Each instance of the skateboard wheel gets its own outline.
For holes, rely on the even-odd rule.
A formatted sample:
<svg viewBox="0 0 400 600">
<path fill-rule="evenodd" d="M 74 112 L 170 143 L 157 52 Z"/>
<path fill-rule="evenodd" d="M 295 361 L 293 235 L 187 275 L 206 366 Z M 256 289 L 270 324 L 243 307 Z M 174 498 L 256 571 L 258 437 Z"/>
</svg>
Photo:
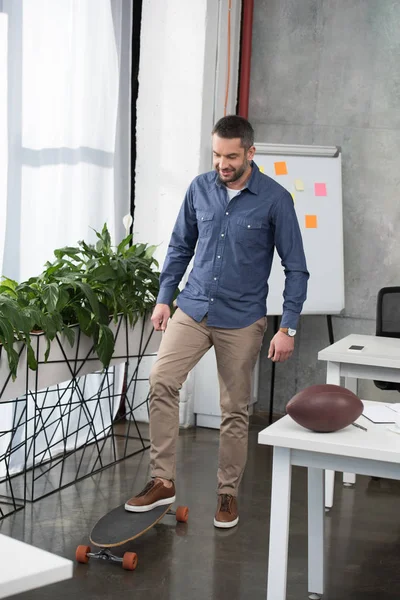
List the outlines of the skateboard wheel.
<svg viewBox="0 0 400 600">
<path fill-rule="evenodd" d="M 187 506 L 178 506 L 176 510 L 176 521 L 179 522 L 186 523 L 188 520 L 189 510 Z"/>
<path fill-rule="evenodd" d="M 91 550 L 90 546 L 80 545 L 79 545 L 76 550 L 76 558 L 77 562 L 85 564 L 89 562 L 89 558 L 87 555 Z"/>
<path fill-rule="evenodd" d="M 125 552 L 123 556 L 123 560 L 122 565 L 123 569 L 132 571 L 136 569 L 138 560 L 137 554 L 133 552 Z"/>
</svg>

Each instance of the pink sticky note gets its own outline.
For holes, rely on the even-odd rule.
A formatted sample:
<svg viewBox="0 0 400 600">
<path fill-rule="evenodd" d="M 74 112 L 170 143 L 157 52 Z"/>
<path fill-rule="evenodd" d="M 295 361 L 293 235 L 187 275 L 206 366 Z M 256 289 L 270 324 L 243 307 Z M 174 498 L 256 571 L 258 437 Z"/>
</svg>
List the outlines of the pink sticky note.
<svg viewBox="0 0 400 600">
<path fill-rule="evenodd" d="M 315 183 L 315 196 L 327 196 L 327 192 L 326 185 L 325 183 Z"/>
</svg>

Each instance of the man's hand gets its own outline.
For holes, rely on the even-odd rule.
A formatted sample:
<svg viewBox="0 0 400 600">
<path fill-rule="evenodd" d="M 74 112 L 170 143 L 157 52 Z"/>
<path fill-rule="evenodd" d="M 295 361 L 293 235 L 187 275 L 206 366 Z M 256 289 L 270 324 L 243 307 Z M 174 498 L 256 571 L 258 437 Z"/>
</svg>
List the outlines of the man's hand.
<svg viewBox="0 0 400 600">
<path fill-rule="evenodd" d="M 291 337 L 280 331 L 278 331 L 272 339 L 270 345 L 269 349 L 268 356 L 274 362 L 283 362 L 287 360 L 292 355 L 294 348 L 294 337 Z"/>
<path fill-rule="evenodd" d="M 154 309 L 151 319 L 152 323 L 154 327 L 155 331 L 165 331 L 167 326 L 168 320 L 170 317 L 170 309 L 169 305 L 165 304 L 157 304 Z"/>
</svg>

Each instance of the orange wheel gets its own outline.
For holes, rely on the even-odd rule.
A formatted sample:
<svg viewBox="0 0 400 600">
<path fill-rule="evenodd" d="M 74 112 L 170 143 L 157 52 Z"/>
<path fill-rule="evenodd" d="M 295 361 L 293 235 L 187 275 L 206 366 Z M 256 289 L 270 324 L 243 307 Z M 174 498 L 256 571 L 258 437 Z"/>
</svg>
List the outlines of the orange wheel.
<svg viewBox="0 0 400 600">
<path fill-rule="evenodd" d="M 123 569 L 132 571 L 136 569 L 138 560 L 137 554 L 133 552 L 125 552 L 123 556 L 123 561 L 122 565 Z"/>
<path fill-rule="evenodd" d="M 89 558 L 86 553 L 90 553 L 91 549 L 90 546 L 79 545 L 76 550 L 76 558 L 77 562 L 85 564 L 89 562 Z"/>
<path fill-rule="evenodd" d="M 186 523 L 188 520 L 189 510 L 187 506 L 178 506 L 176 510 L 176 521 L 179 522 Z"/>
</svg>

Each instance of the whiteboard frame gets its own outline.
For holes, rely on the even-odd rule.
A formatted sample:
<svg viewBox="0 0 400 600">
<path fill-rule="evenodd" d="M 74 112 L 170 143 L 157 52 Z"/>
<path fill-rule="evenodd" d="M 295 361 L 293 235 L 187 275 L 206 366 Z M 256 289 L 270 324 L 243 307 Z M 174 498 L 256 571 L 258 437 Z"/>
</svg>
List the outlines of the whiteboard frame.
<svg viewBox="0 0 400 600">
<path fill-rule="evenodd" d="M 331 158 L 335 158 L 341 160 L 341 146 L 329 146 L 307 145 L 260 143 L 255 142 L 254 145 L 256 149 L 254 160 L 257 162 L 257 154 L 262 155 L 289 156 Z M 343 195 L 341 199 L 342 217 L 342 221 L 340 245 L 341 251 L 341 263 L 343 266 L 343 283 L 342 308 L 328 313 L 315 310 L 309 312 L 306 308 L 302 310 L 302 315 L 337 315 L 342 314 L 345 308 L 345 293 L 344 270 L 344 246 L 343 223 Z M 272 311 L 268 311 L 268 315 L 273 316 L 282 315 L 282 309 L 279 313 Z M 342 188 L 342 181 L 340 187 Z"/>
</svg>

